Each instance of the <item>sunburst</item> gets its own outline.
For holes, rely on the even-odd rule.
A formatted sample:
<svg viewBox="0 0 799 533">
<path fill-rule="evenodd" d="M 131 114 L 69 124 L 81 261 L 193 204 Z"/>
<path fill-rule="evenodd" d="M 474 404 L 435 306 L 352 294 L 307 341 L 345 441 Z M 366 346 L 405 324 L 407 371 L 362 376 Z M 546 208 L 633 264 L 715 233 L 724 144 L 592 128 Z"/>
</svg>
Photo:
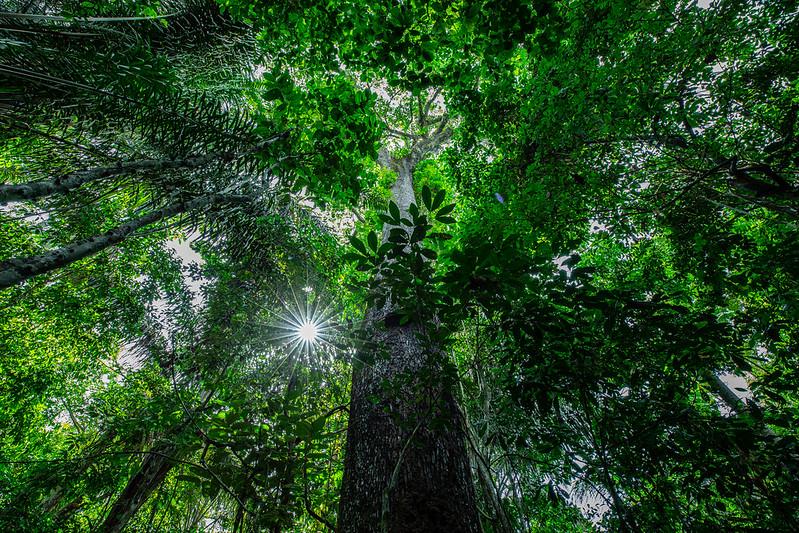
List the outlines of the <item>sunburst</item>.
<svg viewBox="0 0 799 533">
<path fill-rule="evenodd" d="M 274 325 L 277 330 L 274 340 L 285 345 L 289 357 L 296 356 L 304 358 L 306 363 L 310 363 L 312 359 L 319 359 L 322 352 L 327 352 L 327 348 L 334 347 L 331 343 L 336 332 L 335 316 L 329 305 L 324 305 L 320 296 L 310 287 L 306 287 L 302 289 L 302 295 L 298 296 L 297 291 L 290 287 L 290 298 L 286 300 L 281 299 L 282 309 Z"/>
</svg>

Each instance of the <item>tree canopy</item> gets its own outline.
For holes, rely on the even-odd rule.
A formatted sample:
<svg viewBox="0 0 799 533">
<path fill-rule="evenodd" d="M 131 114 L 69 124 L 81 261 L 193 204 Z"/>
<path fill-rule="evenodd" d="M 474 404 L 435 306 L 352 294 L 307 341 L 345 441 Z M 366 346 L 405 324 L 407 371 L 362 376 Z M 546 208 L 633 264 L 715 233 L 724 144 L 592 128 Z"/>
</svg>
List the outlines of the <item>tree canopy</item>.
<svg viewBox="0 0 799 533">
<path fill-rule="evenodd" d="M 435 531 L 593 531 L 796 531 L 799 526 L 799 3 L 793 0 L 446 0 L 371 2 L 356 0 L 10 0 L 0 7 L 0 521 L 8 531 Z"/>
</svg>

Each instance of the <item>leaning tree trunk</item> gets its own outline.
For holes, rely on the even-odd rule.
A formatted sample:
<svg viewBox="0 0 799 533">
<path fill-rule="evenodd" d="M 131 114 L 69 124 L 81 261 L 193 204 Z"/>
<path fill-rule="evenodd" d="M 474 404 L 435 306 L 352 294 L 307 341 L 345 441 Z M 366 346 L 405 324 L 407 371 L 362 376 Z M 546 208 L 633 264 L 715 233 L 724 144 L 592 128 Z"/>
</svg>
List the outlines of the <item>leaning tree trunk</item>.
<svg viewBox="0 0 799 533">
<path fill-rule="evenodd" d="M 780 494 L 773 494 L 773 487 L 766 483 L 765 480 L 769 472 L 758 462 L 751 459 L 748 452 L 741 448 L 736 446 L 745 464 L 752 472 L 750 478 L 753 484 L 763 492 L 773 509 L 786 526 L 787 530 L 794 531 L 799 530 L 799 522 L 796 517 L 795 510 L 782 499 Z M 715 372 L 707 371 L 708 382 L 732 413 L 741 414 L 751 409 Z M 796 465 L 780 460 L 777 471 L 795 478 Z M 759 438 L 776 439 L 775 433 L 764 423 Z M 751 400 L 753 406 L 759 409 L 755 400 Z"/>
<path fill-rule="evenodd" d="M 412 322 L 401 326 L 391 319 L 391 307 L 389 303 L 384 309 L 372 309 L 367 314 L 367 322 L 376 326 L 371 339 L 377 348 L 360 353 L 357 360 L 374 362 L 356 364 L 353 371 L 350 411 L 338 528 L 341 533 L 392 532 L 480 532 L 480 526 L 462 422 L 455 399 L 443 377 L 440 354 L 421 338 L 422 324 Z M 405 158 L 391 165 L 398 175 L 393 191 L 394 200 L 404 213 L 414 199 L 412 181 L 413 159 Z"/>
<path fill-rule="evenodd" d="M 55 249 L 39 255 L 21 258 L 13 258 L 0 263 L 0 289 L 11 287 L 35 276 L 49 272 L 95 254 L 109 247 L 120 243 L 132 233 L 146 226 L 182 213 L 206 207 L 212 204 L 227 201 L 238 198 L 220 194 L 214 194 L 190 200 L 176 203 L 125 223 L 101 235 L 97 235 L 61 248 Z"/>
<path fill-rule="evenodd" d="M 101 529 L 105 533 L 115 533 L 120 531 L 124 528 L 150 496 L 162 483 L 175 464 L 173 459 L 180 452 L 175 444 L 168 442 L 155 444 L 145 457 L 140 468 L 130 480 L 110 511 Z"/>
<path fill-rule="evenodd" d="M 228 159 L 232 156 L 225 154 L 211 154 L 202 156 L 190 156 L 178 159 L 154 159 L 140 160 L 120 163 L 113 166 L 92 168 L 74 171 L 54 179 L 15 184 L 6 184 L 0 185 L 0 205 L 15 201 L 34 200 L 54 194 L 71 192 L 84 184 L 107 178 L 138 172 L 155 172 L 170 169 L 186 168 L 190 169 L 199 167 L 215 159 Z"/>
<path fill-rule="evenodd" d="M 30 201 L 56 194 L 63 194 L 74 190 L 87 183 L 113 177 L 141 172 L 148 172 L 153 173 L 173 169 L 196 169 L 215 161 L 222 162 L 228 162 L 241 157 L 258 153 L 265 150 L 267 146 L 287 136 L 288 132 L 283 132 L 269 138 L 248 149 L 238 152 L 219 152 L 202 155 L 190 155 L 178 158 L 144 159 L 118 163 L 112 166 L 90 168 L 74 171 L 53 179 L 14 184 L 0 184 L 0 205 L 26 200 Z"/>
<path fill-rule="evenodd" d="M 192 428 L 196 416 L 208 405 L 216 391 L 212 390 L 201 393 L 204 397 L 200 407 L 192 413 L 186 412 L 182 421 L 165 433 L 163 438 L 148 451 L 136 473 L 129 479 L 123 491 L 119 494 L 100 529 L 105 533 L 122 531 L 156 490 L 158 490 L 171 470 L 187 457 L 187 447 L 182 447 L 175 443 L 182 435 L 186 435 L 188 430 L 200 429 L 196 427 Z M 228 338 L 224 335 L 217 337 L 204 336 L 190 353 L 201 347 L 218 349 L 215 339 L 225 342 Z M 230 328 L 232 318 L 238 309 L 233 305 L 226 307 L 218 323 L 226 328 Z M 237 290 L 244 289 L 245 283 L 235 278 L 227 283 L 228 287 Z M 165 368 L 161 374 L 169 379 Z M 169 371 L 175 371 L 170 365 Z"/>
</svg>

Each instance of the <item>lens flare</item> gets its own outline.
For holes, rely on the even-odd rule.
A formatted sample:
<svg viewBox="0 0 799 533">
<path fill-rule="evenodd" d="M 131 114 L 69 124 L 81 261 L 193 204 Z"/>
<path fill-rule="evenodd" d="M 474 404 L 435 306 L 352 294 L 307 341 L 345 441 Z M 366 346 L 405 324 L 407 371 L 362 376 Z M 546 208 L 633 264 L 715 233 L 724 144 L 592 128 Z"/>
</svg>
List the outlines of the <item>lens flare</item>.
<svg viewBox="0 0 799 533">
<path fill-rule="evenodd" d="M 298 363 L 323 366 L 325 360 L 333 355 L 334 347 L 331 343 L 338 335 L 334 309 L 323 303 L 323 298 L 312 288 L 307 286 L 296 291 L 289 287 L 283 297 L 277 296 L 283 308 L 278 312 L 272 325 L 274 333 L 272 340 L 281 345 L 286 358 Z"/>
<path fill-rule="evenodd" d="M 304 321 L 297 330 L 297 336 L 303 341 L 310 343 L 316 342 L 318 334 L 317 325 L 310 321 Z"/>
</svg>

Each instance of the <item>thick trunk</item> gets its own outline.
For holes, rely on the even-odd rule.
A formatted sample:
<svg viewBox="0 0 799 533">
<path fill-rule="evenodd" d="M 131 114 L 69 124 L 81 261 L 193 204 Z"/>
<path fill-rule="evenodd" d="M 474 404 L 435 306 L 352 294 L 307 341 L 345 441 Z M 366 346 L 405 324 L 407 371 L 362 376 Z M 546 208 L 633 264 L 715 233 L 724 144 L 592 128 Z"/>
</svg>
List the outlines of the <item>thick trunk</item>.
<svg viewBox="0 0 799 533">
<path fill-rule="evenodd" d="M 421 339 L 421 324 L 412 322 L 405 325 L 388 325 L 375 328 L 370 344 L 375 347 L 359 355 L 359 360 L 371 362 L 354 365 L 350 411 L 338 528 L 341 533 L 392 532 L 480 532 L 480 527 L 465 440 L 465 432 L 455 399 L 443 379 L 442 364 L 436 351 Z M 415 161 L 404 159 L 391 165 L 399 175 L 392 190 L 394 199 L 404 214 L 413 200 L 412 172 Z M 367 315 L 367 323 L 378 325 L 391 313 L 390 305 L 383 309 L 371 309 Z"/>
<path fill-rule="evenodd" d="M 139 470 L 128 482 L 125 488 L 114 504 L 101 528 L 104 533 L 115 533 L 123 530 L 131 519 L 152 494 L 161 484 L 175 464 L 172 459 L 177 452 L 177 447 L 170 443 L 163 443 L 155 446 L 148 455 L 146 455 Z"/>
<path fill-rule="evenodd" d="M 0 263 L 0 289 L 11 287 L 33 277 L 68 265 L 76 261 L 90 256 L 119 243 L 136 230 L 164 219 L 167 219 L 181 213 L 205 207 L 213 203 L 227 201 L 231 198 L 224 195 L 209 195 L 192 200 L 177 203 L 121 225 L 104 233 L 59 249 L 52 250 L 40 255 L 22 258 L 13 258 Z"/>
<path fill-rule="evenodd" d="M 366 532 L 480 532 L 469 462 L 464 442 L 464 430 L 454 398 L 440 378 L 438 365 L 429 363 L 429 354 L 418 337 L 418 325 L 410 324 L 375 332 L 375 340 L 388 351 L 386 356 L 378 355 L 372 365 L 362 365 L 354 369 L 344 475 L 339 518 L 339 531 L 343 533 Z"/>
</svg>

